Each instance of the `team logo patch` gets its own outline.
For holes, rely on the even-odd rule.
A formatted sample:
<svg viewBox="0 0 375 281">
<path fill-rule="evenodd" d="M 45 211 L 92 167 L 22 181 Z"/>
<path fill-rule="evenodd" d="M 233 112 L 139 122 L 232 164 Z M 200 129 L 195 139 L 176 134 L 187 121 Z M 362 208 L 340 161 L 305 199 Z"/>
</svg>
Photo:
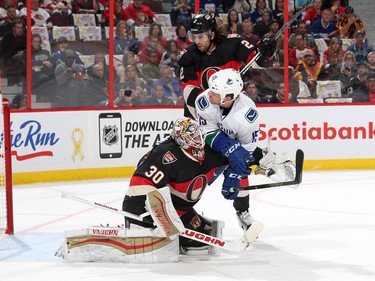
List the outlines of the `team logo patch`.
<svg viewBox="0 0 375 281">
<path fill-rule="evenodd" d="M 197 105 L 199 108 L 199 109 L 203 111 L 204 109 L 208 108 L 209 104 L 209 102 L 206 96 L 198 96 Z"/>
<path fill-rule="evenodd" d="M 198 215 L 194 216 L 190 222 L 190 225 L 194 227 L 194 229 L 196 229 L 201 226 L 201 221 Z"/>
<path fill-rule="evenodd" d="M 103 129 L 103 139 L 104 143 L 108 145 L 112 145 L 117 143 L 119 139 L 118 128 L 115 126 L 105 126 Z"/>
<path fill-rule="evenodd" d="M 245 115 L 245 119 L 251 123 L 255 122 L 255 121 L 258 117 L 258 112 L 254 109 L 250 108 Z"/>
<path fill-rule="evenodd" d="M 169 150 L 167 153 L 166 152 L 162 159 L 162 163 L 165 164 L 170 164 L 178 160 L 177 159 Z"/>
</svg>

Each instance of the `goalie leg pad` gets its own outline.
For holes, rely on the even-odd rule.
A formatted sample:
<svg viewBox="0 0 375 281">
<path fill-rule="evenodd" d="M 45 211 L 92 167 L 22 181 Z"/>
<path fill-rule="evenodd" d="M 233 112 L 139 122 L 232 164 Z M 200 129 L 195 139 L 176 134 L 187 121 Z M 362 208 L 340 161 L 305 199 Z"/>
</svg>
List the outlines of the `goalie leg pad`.
<svg viewBox="0 0 375 281">
<path fill-rule="evenodd" d="M 89 227 L 84 229 L 69 231 L 65 231 L 65 239 L 55 255 L 69 262 L 111 262 L 134 263 L 167 263 L 179 261 L 179 244 L 178 239 L 172 240 L 166 237 L 162 237 L 152 236 L 153 231 L 146 228 L 141 229 L 129 230 L 117 227 Z"/>
<path fill-rule="evenodd" d="M 218 220 L 213 220 L 211 225 L 212 229 L 211 232 L 211 236 L 221 239 L 223 238 L 223 236 L 222 231 L 225 225 L 224 221 Z M 214 255 L 215 256 L 220 255 L 221 251 L 221 248 L 216 247 L 212 246 L 209 246 L 208 250 L 208 254 L 210 255 Z"/>
<path fill-rule="evenodd" d="M 155 225 L 163 232 L 165 236 L 169 237 L 171 239 L 175 239 L 179 234 L 184 232 L 185 228 L 182 222 L 173 205 L 171 197 L 169 187 L 166 187 L 147 193 L 146 208 L 150 214 L 153 220 Z"/>
</svg>

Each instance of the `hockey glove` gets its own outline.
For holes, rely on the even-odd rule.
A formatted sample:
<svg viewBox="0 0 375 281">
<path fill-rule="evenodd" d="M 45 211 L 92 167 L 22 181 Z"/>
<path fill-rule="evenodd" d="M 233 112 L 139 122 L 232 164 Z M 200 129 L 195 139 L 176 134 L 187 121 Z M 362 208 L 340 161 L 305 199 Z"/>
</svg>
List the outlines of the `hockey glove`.
<svg viewBox="0 0 375 281">
<path fill-rule="evenodd" d="M 256 170 L 254 174 L 262 174 L 277 182 L 290 181 L 295 179 L 296 173 L 296 168 L 294 162 L 290 160 L 290 159 L 283 155 L 277 154 L 269 150 L 263 157 L 259 162 L 259 165 Z"/>
<path fill-rule="evenodd" d="M 222 155 L 226 157 L 227 157 L 231 167 L 237 174 L 242 175 L 250 175 L 250 171 L 249 167 L 251 162 L 255 160 L 253 156 L 244 148 L 242 146 L 238 141 L 234 140 L 230 140 L 221 150 Z"/>
<path fill-rule="evenodd" d="M 259 65 L 263 65 L 269 63 L 272 59 L 273 56 L 276 49 L 276 41 L 271 39 L 272 38 L 265 37 L 264 36 L 258 44 L 258 50 L 261 54 L 260 58 L 256 61 Z"/>
<path fill-rule="evenodd" d="M 237 189 L 240 185 L 240 180 L 242 179 L 241 175 L 237 174 L 235 170 L 233 168 L 229 167 L 224 173 L 224 177 L 225 177 L 222 187 L 222 194 L 226 200 L 227 199 L 232 200 L 236 198 L 239 192 Z"/>
</svg>

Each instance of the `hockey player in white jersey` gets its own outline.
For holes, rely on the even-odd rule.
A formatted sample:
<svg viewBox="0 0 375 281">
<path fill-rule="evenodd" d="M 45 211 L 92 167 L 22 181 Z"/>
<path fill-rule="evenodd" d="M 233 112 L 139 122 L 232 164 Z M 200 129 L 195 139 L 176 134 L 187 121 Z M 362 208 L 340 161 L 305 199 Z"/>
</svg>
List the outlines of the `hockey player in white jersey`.
<svg viewBox="0 0 375 281">
<path fill-rule="evenodd" d="M 255 104 L 249 97 L 242 93 L 243 87 L 243 82 L 239 73 L 233 69 L 225 69 L 217 72 L 210 77 L 208 82 L 209 88 L 204 91 L 196 100 L 196 109 L 199 122 L 206 136 L 206 141 L 213 150 L 220 152 L 228 158 L 230 164 L 224 172 L 224 181 L 222 187 L 222 194 L 227 199 L 234 200 L 233 205 L 236 210 L 239 223 L 241 227 L 245 230 L 250 226 L 253 220 L 249 212 L 249 192 L 236 190 L 240 185 L 240 180 L 247 180 L 247 176 L 250 175 L 250 166 L 257 165 L 256 173 L 261 173 L 276 181 L 280 181 L 293 180 L 295 176 L 295 165 L 291 160 L 281 155 L 278 155 L 271 151 L 264 151 L 257 146 L 259 130 L 259 121 L 260 117 Z"/>
</svg>

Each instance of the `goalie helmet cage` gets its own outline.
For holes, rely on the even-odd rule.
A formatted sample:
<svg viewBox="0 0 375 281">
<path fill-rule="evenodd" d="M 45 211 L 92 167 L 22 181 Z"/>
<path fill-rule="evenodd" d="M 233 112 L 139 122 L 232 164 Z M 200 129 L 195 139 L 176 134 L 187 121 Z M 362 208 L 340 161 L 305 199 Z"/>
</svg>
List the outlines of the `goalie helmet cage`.
<svg viewBox="0 0 375 281">
<path fill-rule="evenodd" d="M 5 99 L 3 100 L 0 92 L 0 98 L 2 101 L 0 108 L 0 153 L 0 234 L 14 234 L 13 215 L 13 209 L 12 186 L 11 148 L 10 133 L 10 109 L 9 102 Z"/>
</svg>

